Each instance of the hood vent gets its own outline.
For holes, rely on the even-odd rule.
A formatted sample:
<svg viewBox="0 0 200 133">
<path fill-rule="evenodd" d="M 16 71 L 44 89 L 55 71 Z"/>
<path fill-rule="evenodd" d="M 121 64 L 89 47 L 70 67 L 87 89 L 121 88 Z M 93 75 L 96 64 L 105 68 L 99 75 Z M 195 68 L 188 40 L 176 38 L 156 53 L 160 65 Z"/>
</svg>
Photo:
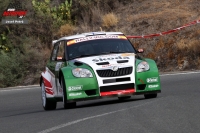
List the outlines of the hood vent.
<svg viewBox="0 0 200 133">
<path fill-rule="evenodd" d="M 98 63 L 95 64 L 99 65 L 108 65 L 110 63 L 108 62 L 102 62 Z"/>
<path fill-rule="evenodd" d="M 74 65 L 79 66 L 83 65 L 83 63 L 79 62 L 74 62 Z"/>
<path fill-rule="evenodd" d="M 127 63 L 129 61 L 127 60 L 118 60 L 117 63 Z"/>
</svg>

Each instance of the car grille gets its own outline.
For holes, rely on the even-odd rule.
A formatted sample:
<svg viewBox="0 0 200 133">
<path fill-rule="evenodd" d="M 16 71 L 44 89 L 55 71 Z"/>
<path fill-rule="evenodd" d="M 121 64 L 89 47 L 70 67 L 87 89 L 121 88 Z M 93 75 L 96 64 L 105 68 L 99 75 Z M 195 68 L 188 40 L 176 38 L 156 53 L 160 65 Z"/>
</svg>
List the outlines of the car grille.
<svg viewBox="0 0 200 133">
<path fill-rule="evenodd" d="M 127 75 L 132 73 L 132 69 L 134 68 L 131 67 L 128 67 L 124 68 L 120 68 L 116 71 L 115 71 L 108 69 L 101 70 L 97 70 L 98 75 L 101 77 L 111 77 L 122 76 Z"/>
</svg>

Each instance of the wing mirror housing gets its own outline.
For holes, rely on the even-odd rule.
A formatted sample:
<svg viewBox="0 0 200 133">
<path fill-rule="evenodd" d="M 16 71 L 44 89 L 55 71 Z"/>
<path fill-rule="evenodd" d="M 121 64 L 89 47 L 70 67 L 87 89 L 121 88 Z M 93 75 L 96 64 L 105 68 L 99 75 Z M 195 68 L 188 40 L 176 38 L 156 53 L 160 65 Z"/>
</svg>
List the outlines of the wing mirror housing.
<svg viewBox="0 0 200 133">
<path fill-rule="evenodd" d="M 56 59 L 57 60 L 62 60 L 63 58 L 58 56 Z"/>
<path fill-rule="evenodd" d="M 58 56 L 58 58 L 57 56 L 55 60 L 58 61 L 67 61 L 62 57 Z"/>
<path fill-rule="evenodd" d="M 57 41 L 58 40 L 53 40 L 52 43 L 53 48 L 54 46 L 54 45 Z"/>
<path fill-rule="evenodd" d="M 144 49 L 140 48 L 137 50 L 137 53 L 144 53 Z"/>
</svg>

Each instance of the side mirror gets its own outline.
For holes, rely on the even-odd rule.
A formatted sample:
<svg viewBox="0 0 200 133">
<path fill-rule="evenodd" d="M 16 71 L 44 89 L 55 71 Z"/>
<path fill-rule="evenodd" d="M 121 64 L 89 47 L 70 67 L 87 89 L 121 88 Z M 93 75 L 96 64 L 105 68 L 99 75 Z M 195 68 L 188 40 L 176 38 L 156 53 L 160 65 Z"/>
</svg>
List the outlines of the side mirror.
<svg viewBox="0 0 200 133">
<path fill-rule="evenodd" d="M 141 48 L 137 50 L 137 53 L 144 53 L 144 49 Z"/>
<path fill-rule="evenodd" d="M 58 40 L 53 40 L 52 43 L 53 48 L 54 46 L 54 45 L 57 41 Z"/>
</svg>

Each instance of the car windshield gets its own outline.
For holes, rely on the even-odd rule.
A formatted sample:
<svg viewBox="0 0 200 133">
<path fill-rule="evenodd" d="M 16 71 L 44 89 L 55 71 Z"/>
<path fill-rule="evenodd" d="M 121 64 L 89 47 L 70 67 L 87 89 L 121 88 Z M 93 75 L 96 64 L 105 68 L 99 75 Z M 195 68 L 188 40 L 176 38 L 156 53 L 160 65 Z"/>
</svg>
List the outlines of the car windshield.
<svg viewBox="0 0 200 133">
<path fill-rule="evenodd" d="M 126 39 L 95 39 L 97 40 L 92 40 L 75 43 L 71 45 L 68 45 L 67 48 L 68 58 L 69 60 L 81 57 L 91 56 L 96 55 L 108 54 L 113 53 L 135 53 L 135 50 L 130 42 Z"/>
</svg>

